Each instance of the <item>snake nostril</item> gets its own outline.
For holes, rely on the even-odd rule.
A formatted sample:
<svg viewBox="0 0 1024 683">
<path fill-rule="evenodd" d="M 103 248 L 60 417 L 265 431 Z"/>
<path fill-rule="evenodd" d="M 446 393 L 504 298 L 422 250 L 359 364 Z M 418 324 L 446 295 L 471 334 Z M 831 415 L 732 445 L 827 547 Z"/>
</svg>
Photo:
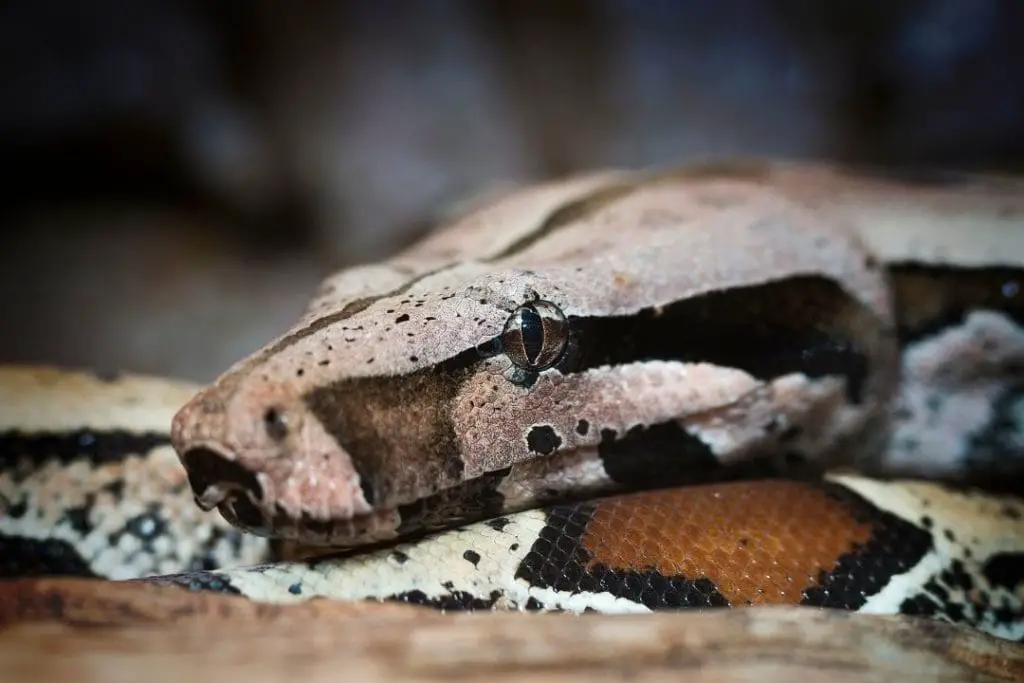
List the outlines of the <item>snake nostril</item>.
<svg viewBox="0 0 1024 683">
<path fill-rule="evenodd" d="M 230 496 L 236 496 L 240 493 L 247 493 L 251 499 L 263 500 L 263 488 L 253 473 L 234 461 L 207 447 L 198 447 L 187 450 L 181 458 L 198 505 L 206 510 L 210 510 L 224 502 Z"/>
</svg>

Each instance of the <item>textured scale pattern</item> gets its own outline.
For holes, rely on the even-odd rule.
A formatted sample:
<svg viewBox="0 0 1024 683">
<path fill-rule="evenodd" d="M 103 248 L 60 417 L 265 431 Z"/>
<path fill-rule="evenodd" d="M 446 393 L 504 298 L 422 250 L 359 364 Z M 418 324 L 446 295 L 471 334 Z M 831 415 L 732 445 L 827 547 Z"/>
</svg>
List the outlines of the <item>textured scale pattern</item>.
<svg viewBox="0 0 1024 683">
<path fill-rule="evenodd" d="M 567 591 L 574 586 L 594 592 L 609 592 L 653 608 L 800 603 L 860 608 L 862 596 L 878 590 L 872 583 L 912 567 L 929 548 L 930 535 L 854 500 L 845 490 L 814 487 L 780 480 L 769 486 L 741 484 L 695 488 L 683 506 L 656 494 L 553 509 L 546 527 L 517 574 L 532 584 Z"/>
<path fill-rule="evenodd" d="M 344 557 L 160 577 L 153 581 L 198 590 L 239 593 L 270 602 L 295 602 L 321 597 L 350 600 L 377 599 L 411 602 L 448 610 L 500 609 L 623 612 L 761 605 L 800 605 L 879 613 L 920 614 L 972 626 L 1009 639 L 1024 639 L 1024 525 L 1020 524 L 1024 503 L 1012 497 L 995 499 L 934 484 L 906 482 L 880 484 L 868 479 L 836 475 L 824 482 L 762 480 L 643 492 L 539 509 L 493 519 L 390 548 Z M 906 515 L 934 506 L 935 513 L 929 524 Z M 905 505 L 883 508 L 888 499 Z"/>
</svg>

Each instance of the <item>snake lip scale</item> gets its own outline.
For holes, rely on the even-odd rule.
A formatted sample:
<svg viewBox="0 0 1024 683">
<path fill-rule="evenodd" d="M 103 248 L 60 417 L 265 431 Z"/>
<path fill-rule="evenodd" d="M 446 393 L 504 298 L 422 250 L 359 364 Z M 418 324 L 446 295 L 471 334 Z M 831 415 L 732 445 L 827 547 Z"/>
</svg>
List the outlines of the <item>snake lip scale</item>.
<svg viewBox="0 0 1024 683">
<path fill-rule="evenodd" d="M 161 379 L 11 367 L 0 370 L 0 544 L 8 576 L 71 574 L 224 592 L 259 602 L 293 603 L 318 598 L 409 602 L 449 610 L 644 612 L 695 607 L 801 605 L 875 614 L 909 614 L 962 624 L 1000 638 L 1024 641 L 1024 298 L 1019 291 L 1024 260 L 1024 184 L 996 176 L 902 176 L 818 164 L 748 159 L 645 172 L 602 171 L 520 188 L 439 227 L 419 243 L 387 260 L 330 275 L 295 326 L 203 387 Z"/>
</svg>

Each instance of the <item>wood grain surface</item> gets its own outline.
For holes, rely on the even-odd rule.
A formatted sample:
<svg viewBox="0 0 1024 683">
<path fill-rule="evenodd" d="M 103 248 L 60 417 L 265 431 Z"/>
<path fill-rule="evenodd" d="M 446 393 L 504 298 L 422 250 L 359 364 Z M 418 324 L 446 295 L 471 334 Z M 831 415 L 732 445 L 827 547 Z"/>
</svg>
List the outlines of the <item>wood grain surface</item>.
<svg viewBox="0 0 1024 683">
<path fill-rule="evenodd" d="M 377 681 L 633 681 L 762 682 L 1024 681 L 1024 647 L 961 628 L 929 621 L 777 607 L 623 616 L 498 613 L 448 615 L 406 605 L 313 602 L 290 606 L 260 605 L 226 596 L 190 594 L 184 599 L 179 589 L 75 580 L 27 580 L 0 584 L 0 680 L 45 683 L 214 681 L 221 683 Z M 63 586 L 64 598 L 56 598 L 56 587 Z"/>
</svg>

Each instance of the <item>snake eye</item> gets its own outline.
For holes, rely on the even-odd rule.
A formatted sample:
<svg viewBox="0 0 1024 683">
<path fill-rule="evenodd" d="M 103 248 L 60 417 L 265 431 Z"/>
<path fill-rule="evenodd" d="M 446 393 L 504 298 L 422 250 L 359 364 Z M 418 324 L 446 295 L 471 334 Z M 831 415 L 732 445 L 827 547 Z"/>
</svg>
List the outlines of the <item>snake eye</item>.
<svg viewBox="0 0 1024 683">
<path fill-rule="evenodd" d="M 540 299 L 520 306 L 509 318 L 500 337 L 502 350 L 512 363 L 525 370 L 537 372 L 555 365 L 560 359 L 568 343 L 570 330 L 568 321 L 563 313 L 555 304 Z"/>
</svg>

